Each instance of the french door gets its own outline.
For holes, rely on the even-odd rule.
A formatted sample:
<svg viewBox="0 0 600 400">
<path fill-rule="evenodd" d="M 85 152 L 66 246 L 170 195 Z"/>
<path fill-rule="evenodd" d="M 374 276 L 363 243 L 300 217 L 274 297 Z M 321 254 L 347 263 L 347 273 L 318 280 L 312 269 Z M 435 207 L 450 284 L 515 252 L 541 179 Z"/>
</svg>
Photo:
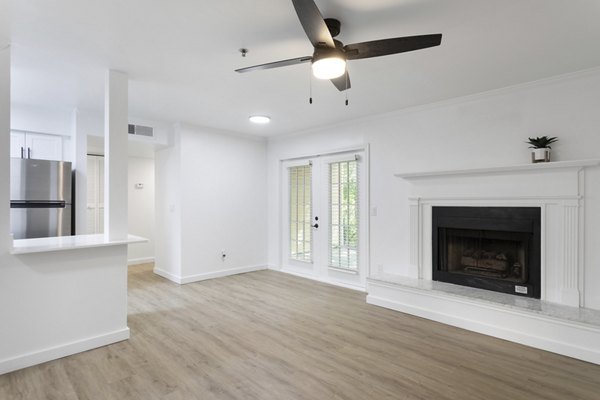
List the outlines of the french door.
<svg viewBox="0 0 600 400">
<path fill-rule="evenodd" d="M 364 288 L 367 270 L 366 243 L 367 230 L 364 152 L 360 151 L 283 162 L 282 209 L 283 232 L 282 245 L 282 266 L 285 271 L 302 275 L 330 283 L 353 287 Z"/>
</svg>

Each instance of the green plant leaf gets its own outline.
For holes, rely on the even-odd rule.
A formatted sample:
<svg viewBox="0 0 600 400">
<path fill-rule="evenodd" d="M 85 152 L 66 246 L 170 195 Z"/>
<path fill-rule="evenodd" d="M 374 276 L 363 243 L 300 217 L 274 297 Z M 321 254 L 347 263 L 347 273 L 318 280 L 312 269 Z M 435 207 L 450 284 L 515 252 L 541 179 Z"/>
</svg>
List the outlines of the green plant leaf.
<svg viewBox="0 0 600 400">
<path fill-rule="evenodd" d="M 555 143 L 559 139 L 556 137 L 541 136 L 541 137 L 530 138 L 529 137 L 527 142 L 524 143 L 530 144 L 530 148 L 538 149 L 543 148 L 551 148 L 549 144 Z"/>
</svg>

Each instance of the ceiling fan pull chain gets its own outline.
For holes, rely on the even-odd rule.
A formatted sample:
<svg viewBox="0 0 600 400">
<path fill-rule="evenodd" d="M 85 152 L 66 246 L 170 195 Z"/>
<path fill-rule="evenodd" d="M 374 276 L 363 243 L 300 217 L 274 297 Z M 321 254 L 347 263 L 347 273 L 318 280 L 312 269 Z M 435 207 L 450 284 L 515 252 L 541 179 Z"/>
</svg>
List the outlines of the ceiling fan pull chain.
<svg viewBox="0 0 600 400">
<path fill-rule="evenodd" d="M 313 105 L 312 90 L 312 71 L 313 70 L 309 69 L 309 93 L 310 91 L 309 98 L 309 104 Z"/>
<path fill-rule="evenodd" d="M 346 64 L 345 80 L 346 84 L 345 97 L 346 97 L 345 101 L 345 105 L 348 106 L 349 103 L 348 98 L 348 92 L 349 74 L 348 67 Z"/>
</svg>

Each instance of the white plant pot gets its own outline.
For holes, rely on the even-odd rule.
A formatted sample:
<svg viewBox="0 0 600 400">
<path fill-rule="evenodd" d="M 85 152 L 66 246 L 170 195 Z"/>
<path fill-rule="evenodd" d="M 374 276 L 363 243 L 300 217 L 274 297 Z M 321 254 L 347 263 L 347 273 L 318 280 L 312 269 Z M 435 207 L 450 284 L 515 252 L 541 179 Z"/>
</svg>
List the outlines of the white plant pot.
<svg viewBox="0 0 600 400">
<path fill-rule="evenodd" d="M 532 162 L 534 163 L 545 162 L 549 162 L 550 160 L 550 153 L 551 149 L 549 148 L 538 148 L 532 150 Z"/>
</svg>

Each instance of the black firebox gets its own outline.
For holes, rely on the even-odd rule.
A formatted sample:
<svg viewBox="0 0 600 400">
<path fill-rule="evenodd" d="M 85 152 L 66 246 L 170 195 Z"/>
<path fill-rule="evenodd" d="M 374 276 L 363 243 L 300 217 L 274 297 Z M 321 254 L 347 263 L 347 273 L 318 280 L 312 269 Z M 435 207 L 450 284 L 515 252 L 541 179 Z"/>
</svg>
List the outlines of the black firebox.
<svg viewBox="0 0 600 400">
<path fill-rule="evenodd" d="M 433 229 L 433 280 L 536 298 L 540 298 L 541 251 L 540 224 L 542 210 L 538 207 L 432 207 Z"/>
</svg>

